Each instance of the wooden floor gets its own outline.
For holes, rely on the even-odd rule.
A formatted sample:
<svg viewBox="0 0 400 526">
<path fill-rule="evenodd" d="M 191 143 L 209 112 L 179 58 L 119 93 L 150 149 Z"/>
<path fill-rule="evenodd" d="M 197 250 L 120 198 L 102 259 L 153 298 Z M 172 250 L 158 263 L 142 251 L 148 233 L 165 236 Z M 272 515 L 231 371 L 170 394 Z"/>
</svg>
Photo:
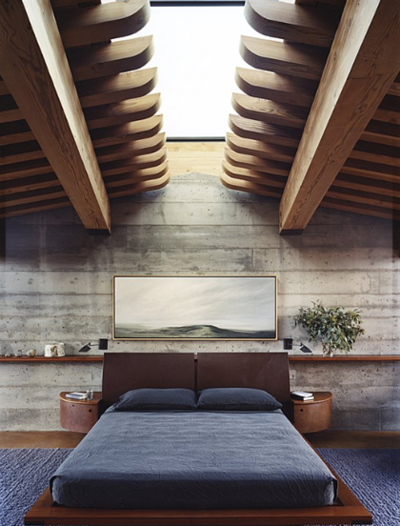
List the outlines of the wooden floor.
<svg viewBox="0 0 400 526">
<path fill-rule="evenodd" d="M 314 447 L 331 448 L 400 448 L 400 432 L 349 431 L 325 431 L 323 432 L 306 435 L 306 437 Z M 82 439 L 85 435 L 79 433 L 75 433 L 64 431 L 57 431 L 43 432 L 35 431 L 33 432 L 0 432 L 0 448 L 74 448 Z"/>
</svg>

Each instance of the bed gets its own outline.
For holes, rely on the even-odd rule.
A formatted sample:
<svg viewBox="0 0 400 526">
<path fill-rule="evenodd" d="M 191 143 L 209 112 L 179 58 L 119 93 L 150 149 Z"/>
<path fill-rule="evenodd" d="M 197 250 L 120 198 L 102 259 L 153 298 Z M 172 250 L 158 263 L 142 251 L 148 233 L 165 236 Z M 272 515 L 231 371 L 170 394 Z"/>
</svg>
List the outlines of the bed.
<svg viewBox="0 0 400 526">
<path fill-rule="evenodd" d="M 102 394 L 105 414 L 51 479 L 51 490 L 47 489 L 25 517 L 25 524 L 62 525 L 74 524 L 82 525 L 217 526 L 245 526 L 311 524 L 367 524 L 372 522 L 371 516 L 345 485 L 327 469 L 322 461 L 286 418 L 290 393 L 288 359 L 286 353 L 201 353 L 196 357 L 189 353 L 106 353 L 104 357 Z M 114 407 L 123 393 L 143 388 L 192 390 L 205 392 L 214 388 L 250 388 L 269 392 L 284 408 L 268 411 L 175 410 L 119 412 Z M 121 465 L 116 474 L 115 465 Z"/>
</svg>

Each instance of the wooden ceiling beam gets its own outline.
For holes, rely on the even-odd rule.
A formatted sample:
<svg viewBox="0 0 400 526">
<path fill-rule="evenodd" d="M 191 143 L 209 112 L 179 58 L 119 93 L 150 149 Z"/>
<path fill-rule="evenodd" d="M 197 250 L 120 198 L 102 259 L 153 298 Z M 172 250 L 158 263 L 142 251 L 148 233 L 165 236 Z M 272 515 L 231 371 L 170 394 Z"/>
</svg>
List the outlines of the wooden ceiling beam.
<svg viewBox="0 0 400 526">
<path fill-rule="evenodd" d="M 330 12 L 311 6 L 300 6 L 272 0 L 247 0 L 245 5 L 244 12 L 245 17 L 249 25 L 259 33 L 274 38 L 284 39 L 285 41 L 323 47 L 330 47 L 334 37 L 336 28 L 340 18 L 339 14 Z"/>
<path fill-rule="evenodd" d="M 389 0 L 372 0 L 368 2 L 360 2 L 349 0 L 346 4 L 327 62 L 292 168 L 280 205 L 280 233 L 303 230 L 318 207 L 366 126 L 393 82 L 400 69 L 400 54 L 394 54 L 392 50 L 400 48 L 400 4 Z"/>
<path fill-rule="evenodd" d="M 124 2 L 114 2 L 88 7 L 83 7 L 77 10 L 63 11 L 56 15 L 61 36 L 65 49 L 74 47 L 91 45 L 97 43 L 106 42 L 112 39 L 128 36 L 137 32 L 147 24 L 150 16 L 150 6 L 148 0 L 124 0 Z"/>
<path fill-rule="evenodd" d="M 257 69 L 271 71 L 276 73 L 318 81 L 320 80 L 326 60 L 327 55 L 327 51 L 319 48 L 311 48 L 305 46 L 245 36 L 241 36 L 240 53 L 245 62 Z"/>
<path fill-rule="evenodd" d="M 62 185 L 86 228 L 111 231 L 110 212 L 108 198 L 71 74 L 49 0 L 40 0 L 33 2 L 26 0 L 13 0 L 13 2 L 0 2 L 0 68 L 1 74 Z"/>
</svg>

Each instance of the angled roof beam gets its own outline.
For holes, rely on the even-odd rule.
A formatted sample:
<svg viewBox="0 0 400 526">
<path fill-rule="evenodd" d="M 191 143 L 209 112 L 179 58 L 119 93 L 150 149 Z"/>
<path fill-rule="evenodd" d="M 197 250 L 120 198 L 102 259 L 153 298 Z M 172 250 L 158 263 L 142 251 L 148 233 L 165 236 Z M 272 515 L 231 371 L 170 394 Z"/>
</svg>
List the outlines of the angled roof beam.
<svg viewBox="0 0 400 526">
<path fill-rule="evenodd" d="M 0 2 L 0 68 L 1 74 L 33 133 L 47 157 L 71 202 L 86 228 L 90 230 L 110 231 L 111 226 L 109 201 L 82 110 L 76 91 L 59 32 L 54 18 L 50 0 L 14 0 L 10 2 Z"/>
<path fill-rule="evenodd" d="M 389 0 L 370 0 L 366 2 L 349 0 L 346 4 L 306 126 L 285 188 L 280 207 L 280 230 L 281 234 L 300 232 L 305 228 L 330 187 L 354 146 L 392 84 L 400 68 L 400 54 L 396 52 L 400 46 L 400 3 Z"/>
</svg>

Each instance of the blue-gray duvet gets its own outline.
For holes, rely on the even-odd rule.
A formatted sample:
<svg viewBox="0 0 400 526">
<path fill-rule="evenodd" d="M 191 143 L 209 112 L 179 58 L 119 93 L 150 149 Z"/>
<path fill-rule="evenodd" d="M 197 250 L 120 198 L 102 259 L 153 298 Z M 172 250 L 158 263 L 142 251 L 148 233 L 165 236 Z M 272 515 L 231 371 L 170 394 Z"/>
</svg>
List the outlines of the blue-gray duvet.
<svg viewBox="0 0 400 526">
<path fill-rule="evenodd" d="M 322 461 L 289 422 L 280 410 L 271 412 L 164 411 L 142 412 L 106 412 L 94 427 L 51 478 L 51 490 L 54 501 L 70 507 L 180 509 L 265 508 L 312 507 L 332 504 L 336 497 L 337 481 Z"/>
</svg>

